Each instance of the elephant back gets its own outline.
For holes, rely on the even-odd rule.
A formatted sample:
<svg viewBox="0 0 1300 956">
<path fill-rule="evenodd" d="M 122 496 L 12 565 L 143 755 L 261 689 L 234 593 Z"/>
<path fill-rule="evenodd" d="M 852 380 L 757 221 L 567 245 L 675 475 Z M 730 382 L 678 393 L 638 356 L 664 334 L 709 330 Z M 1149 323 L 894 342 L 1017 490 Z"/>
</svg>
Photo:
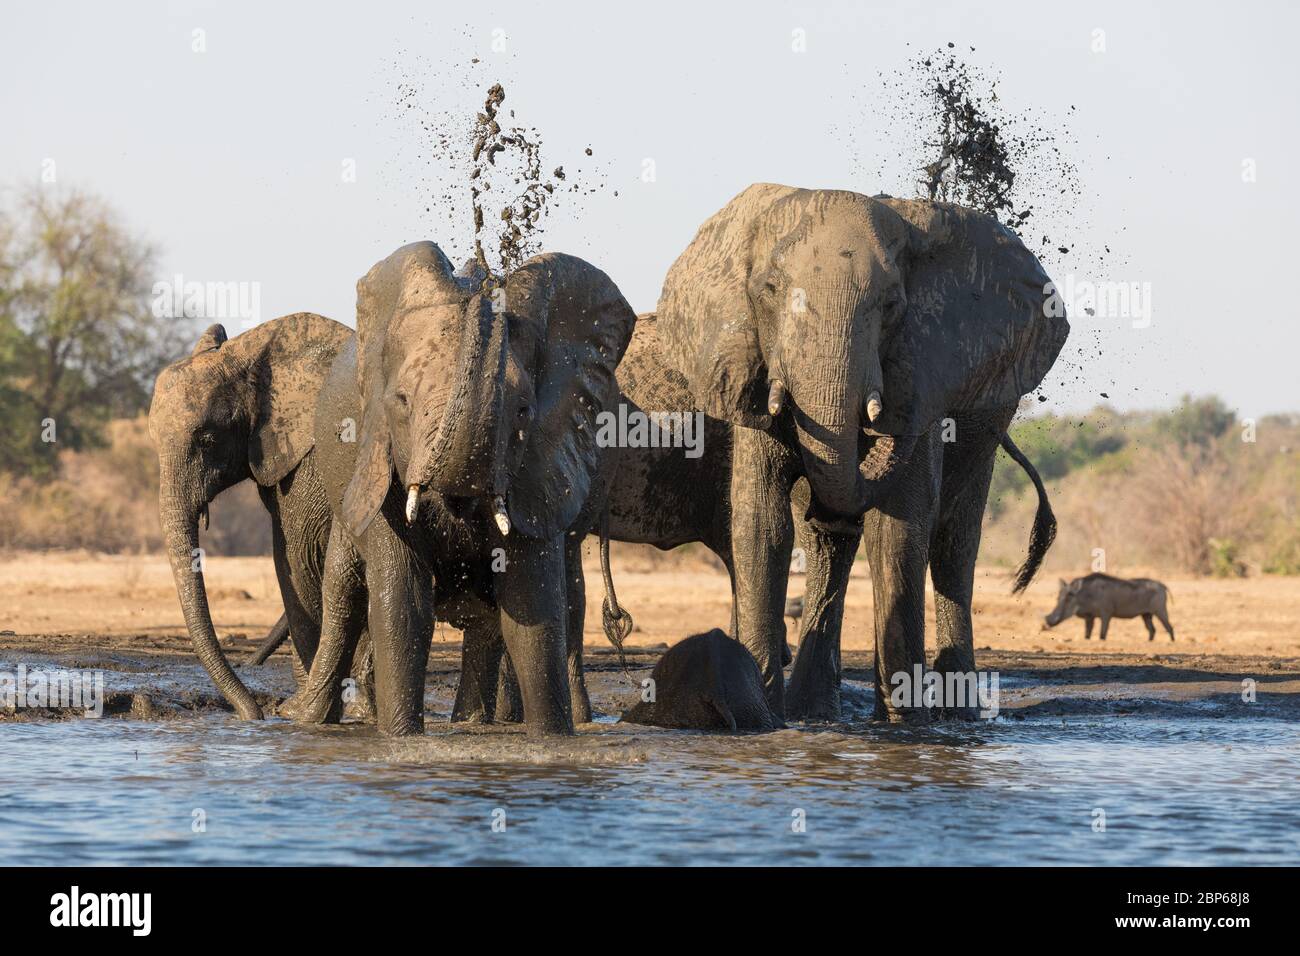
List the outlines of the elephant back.
<svg viewBox="0 0 1300 956">
<path fill-rule="evenodd" d="M 620 391 L 625 400 L 644 410 L 680 411 L 694 410 L 697 406 L 685 376 L 665 360 L 655 312 L 637 316 L 637 324 L 630 343 L 617 370 L 617 378 Z"/>
<path fill-rule="evenodd" d="M 941 415 L 1013 405 L 1040 385 L 1068 337 L 1069 327 L 1061 301 L 1040 262 L 1016 235 L 993 217 L 950 203 L 886 198 L 881 200 L 910 224 L 918 237 L 907 273 L 907 318 L 887 347 L 889 392 L 906 400 L 892 402 L 892 409 L 905 412 L 908 422 L 888 422 L 884 430 L 900 434 L 917 434 Z"/>
</svg>

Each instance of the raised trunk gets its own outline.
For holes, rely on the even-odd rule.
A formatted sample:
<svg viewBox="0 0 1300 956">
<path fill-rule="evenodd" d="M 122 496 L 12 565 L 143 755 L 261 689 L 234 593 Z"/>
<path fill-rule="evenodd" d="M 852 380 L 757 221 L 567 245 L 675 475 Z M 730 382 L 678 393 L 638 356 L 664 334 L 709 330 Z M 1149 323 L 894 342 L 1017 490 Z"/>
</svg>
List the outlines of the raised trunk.
<svg viewBox="0 0 1300 956">
<path fill-rule="evenodd" d="M 240 718 L 248 720 L 261 719 L 263 715 L 260 707 L 250 692 L 233 671 L 220 648 L 208 607 L 203 571 L 195 564 L 198 545 L 198 514 L 178 492 L 177 488 L 165 485 L 160 508 L 160 516 L 176 588 L 194 650 L 196 655 L 222 694 L 232 705 Z"/>
<path fill-rule="evenodd" d="M 507 344 L 505 316 L 480 307 L 476 296 L 466 311 L 451 397 L 438 418 L 436 431 L 414 436 L 406 484 L 428 488 L 447 496 L 472 497 L 505 491 L 500 470 L 506 436 L 501 430 L 504 374 Z"/>
</svg>

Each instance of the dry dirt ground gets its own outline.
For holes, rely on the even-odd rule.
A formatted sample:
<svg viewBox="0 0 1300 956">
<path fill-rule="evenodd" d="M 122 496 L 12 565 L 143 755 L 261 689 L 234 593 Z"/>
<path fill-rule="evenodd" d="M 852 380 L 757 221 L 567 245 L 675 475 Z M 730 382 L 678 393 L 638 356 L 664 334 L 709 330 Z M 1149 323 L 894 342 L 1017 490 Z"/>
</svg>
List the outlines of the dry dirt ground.
<svg viewBox="0 0 1300 956">
<path fill-rule="evenodd" d="M 1170 615 L 1178 635 L 1173 643 L 1161 632 L 1149 643 L 1140 619 L 1113 622 L 1108 642 L 1083 641 L 1081 621 L 1070 621 L 1049 632 L 1040 630 L 1043 615 L 1055 603 L 1056 579 L 1037 582 L 1022 596 L 1011 596 L 1006 572 L 986 571 L 979 576 L 975 606 L 979 667 L 1004 674 L 1003 707 L 1008 716 L 1203 712 L 1208 706 L 1215 716 L 1300 718 L 1300 579 L 1268 577 L 1229 581 L 1164 576 L 1174 595 Z M 70 666 L 103 666 L 141 672 L 143 694 L 115 693 L 109 703 L 112 714 L 144 717 L 225 706 L 204 679 L 181 678 L 179 692 L 165 688 L 170 670 L 196 671 L 165 558 L 154 556 L 108 556 L 84 554 L 11 554 L 0 557 L 0 660 L 17 660 L 33 652 Z M 666 558 L 651 550 L 615 545 L 614 570 L 619 597 L 637 621 L 628 662 L 635 681 L 645 674 L 665 647 L 694 632 L 729 622 L 729 590 L 726 573 L 704 556 L 679 553 Z M 214 619 L 234 663 L 245 659 L 280 612 L 278 590 L 269 558 L 211 558 L 206 571 Z M 600 574 L 593 547 L 588 556 L 587 664 L 594 705 L 603 713 L 618 713 L 631 694 L 598 623 Z M 848 597 L 844 636 L 845 677 L 860 688 L 871 683 L 871 587 L 865 564 L 860 561 Z M 448 711 L 459 668 L 460 632 L 440 624 L 434 638 L 428 684 L 431 711 Z M 268 707 L 292 689 L 283 648 L 260 694 Z M 847 688 L 846 719 L 869 715 L 869 692 Z M 1258 681 L 1261 707 L 1241 704 L 1242 680 Z M 793 575 L 789 593 L 802 593 L 802 577 Z"/>
<path fill-rule="evenodd" d="M 1214 654 L 1288 658 L 1300 656 L 1300 578 L 1270 576 L 1233 580 L 1179 577 L 1144 568 L 1133 572 L 1162 579 L 1172 591 L 1170 615 L 1178 637 L 1172 643 L 1161 629 L 1150 643 L 1140 619 L 1113 621 L 1107 642 L 1083 640 L 1083 621 L 1070 620 L 1049 631 L 1042 630 L 1042 617 L 1055 603 L 1057 580 L 1049 576 L 1035 582 L 1024 595 L 1011 595 L 1006 571 L 985 570 L 979 574 L 974 605 L 977 648 L 1062 654 Z M 36 644 L 35 634 L 62 645 L 71 642 L 148 652 L 151 647 L 170 650 L 186 646 L 184 626 L 166 559 L 160 556 L 111 556 L 80 553 L 44 554 L 0 554 L 0 633 L 0 646 Z M 665 558 L 652 550 L 613 544 L 613 571 L 619 598 L 637 622 L 629 644 L 646 647 L 671 644 L 692 633 L 729 623 L 730 598 L 727 574 L 705 556 L 676 553 Z M 207 588 L 219 634 L 234 647 L 258 640 L 280 614 L 281 604 L 270 558 L 209 558 Z M 870 579 L 865 562 L 859 560 L 848 595 L 842 642 L 845 650 L 870 650 L 872 602 Z M 589 547 L 586 568 L 588 598 L 585 643 L 604 646 L 599 616 L 601 578 L 594 547 Z M 433 641 L 459 642 L 459 632 L 440 623 Z M 789 594 L 802 594 L 804 580 L 797 574 L 791 577 Z M 793 646 L 797 628 L 787 620 Z"/>
</svg>

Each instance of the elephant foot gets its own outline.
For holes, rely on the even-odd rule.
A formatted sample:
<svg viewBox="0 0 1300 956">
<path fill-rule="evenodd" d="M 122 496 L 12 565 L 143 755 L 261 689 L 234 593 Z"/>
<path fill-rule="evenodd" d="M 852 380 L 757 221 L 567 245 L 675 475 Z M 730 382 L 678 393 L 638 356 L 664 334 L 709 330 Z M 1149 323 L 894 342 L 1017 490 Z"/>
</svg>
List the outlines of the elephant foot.
<svg viewBox="0 0 1300 956">
<path fill-rule="evenodd" d="M 979 719 L 978 709 L 974 707 L 939 707 L 933 709 L 931 716 L 935 721 L 975 721 Z"/>
<path fill-rule="evenodd" d="M 500 703 L 494 718 L 494 723 L 507 724 L 515 724 L 522 723 L 524 719 L 522 700 L 508 700 Z"/>
<path fill-rule="evenodd" d="M 575 724 L 592 722 L 592 710 L 589 698 L 584 687 L 581 691 L 574 691 L 571 695 L 571 703 L 572 719 Z"/>
<path fill-rule="evenodd" d="M 574 723 L 590 723 L 592 719 L 592 710 L 589 695 L 585 683 L 585 677 L 580 666 L 576 668 L 571 667 L 569 680 L 571 716 Z"/>
<path fill-rule="evenodd" d="M 424 731 L 423 714 L 416 717 L 397 719 L 386 722 L 379 722 L 378 730 L 382 736 L 395 737 L 423 736 Z"/>
<path fill-rule="evenodd" d="M 289 718 L 300 724 L 311 724 L 315 725 L 339 723 L 342 718 L 343 708 L 341 700 L 336 696 L 324 699 L 309 696 L 304 692 L 299 692 L 282 703 L 278 709 L 279 714 Z"/>
<path fill-rule="evenodd" d="M 450 722 L 454 724 L 462 723 L 469 724 L 488 724 L 493 722 L 493 715 L 487 703 L 480 699 L 471 703 L 463 700 L 458 696 L 454 703 L 450 718 Z"/>
<path fill-rule="evenodd" d="M 820 680 L 805 680 L 797 667 L 786 689 L 785 696 L 785 716 L 787 720 L 810 722 L 837 722 L 842 718 L 841 696 L 838 677 L 832 675 Z"/>
<path fill-rule="evenodd" d="M 787 720 L 811 723 L 838 723 L 841 719 L 841 706 L 839 694 L 804 695 L 794 693 L 792 689 L 787 694 L 785 707 Z"/>
<path fill-rule="evenodd" d="M 920 707 L 911 707 L 907 708 L 886 708 L 886 719 L 888 723 L 909 726 L 926 726 L 932 722 L 932 718 L 928 708 Z"/>
<path fill-rule="evenodd" d="M 373 696 L 369 696 L 360 692 L 353 700 L 344 706 L 344 716 L 355 721 L 366 723 L 373 723 L 376 718 L 376 711 Z"/>
<path fill-rule="evenodd" d="M 275 715 L 284 718 L 297 721 L 301 707 L 301 701 L 298 694 L 294 694 L 279 702 L 274 708 Z"/>
</svg>

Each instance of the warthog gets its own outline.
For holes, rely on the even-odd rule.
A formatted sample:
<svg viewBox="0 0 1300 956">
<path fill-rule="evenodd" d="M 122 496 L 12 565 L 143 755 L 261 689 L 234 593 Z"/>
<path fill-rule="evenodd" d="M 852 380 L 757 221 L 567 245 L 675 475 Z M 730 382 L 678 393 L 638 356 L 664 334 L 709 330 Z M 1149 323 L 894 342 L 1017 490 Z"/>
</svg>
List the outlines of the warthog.
<svg viewBox="0 0 1300 956">
<path fill-rule="evenodd" d="M 1156 636 L 1152 616 L 1159 619 L 1173 641 L 1174 631 L 1169 621 L 1166 604 L 1170 593 L 1164 584 L 1152 579 L 1142 578 L 1126 580 L 1100 573 L 1094 573 L 1067 583 L 1061 579 L 1057 605 L 1045 618 L 1046 626 L 1053 627 L 1070 617 L 1079 617 L 1085 620 L 1085 640 L 1091 637 L 1094 619 L 1101 618 L 1100 640 L 1106 640 L 1110 619 L 1142 616 L 1151 641 Z"/>
</svg>

